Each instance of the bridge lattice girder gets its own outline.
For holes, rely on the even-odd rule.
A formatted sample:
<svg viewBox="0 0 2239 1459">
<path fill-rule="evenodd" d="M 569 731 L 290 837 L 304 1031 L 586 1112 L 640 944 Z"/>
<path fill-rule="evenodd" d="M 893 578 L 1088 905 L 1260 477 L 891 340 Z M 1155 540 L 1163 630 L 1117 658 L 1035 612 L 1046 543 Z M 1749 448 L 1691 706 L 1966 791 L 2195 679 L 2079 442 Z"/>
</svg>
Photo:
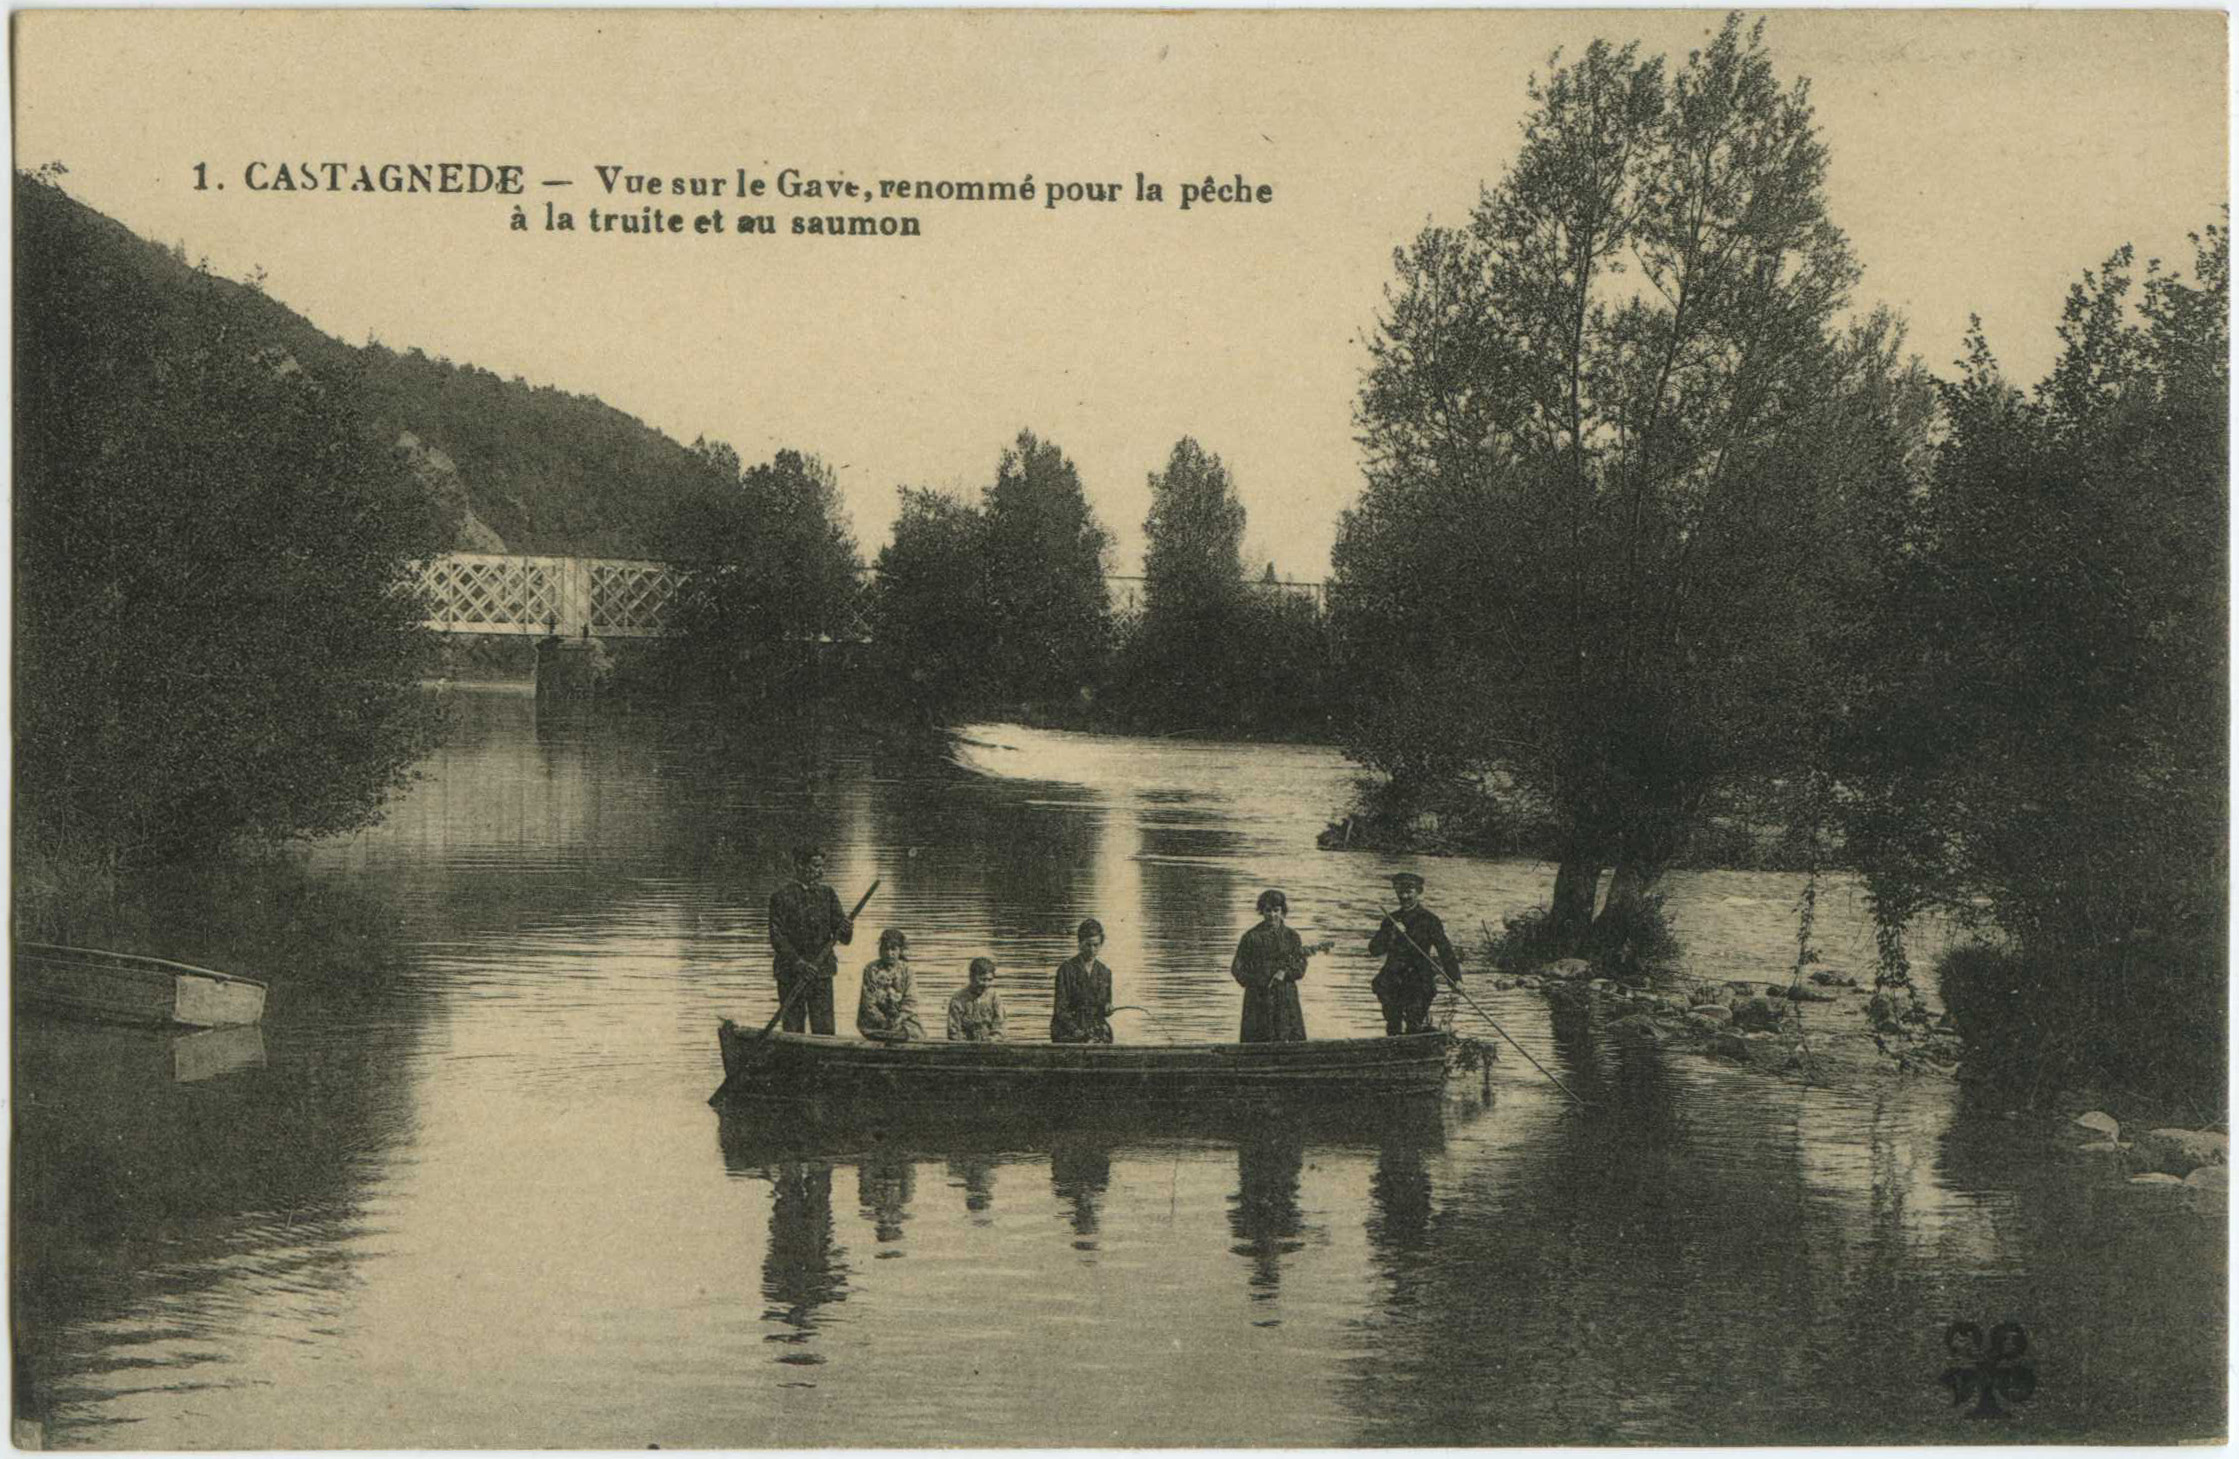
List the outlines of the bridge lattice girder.
<svg viewBox="0 0 2239 1459">
<path fill-rule="evenodd" d="M 425 604 L 425 626 L 452 633 L 510 633 L 556 631 L 570 637 L 586 627 L 598 637 L 650 637 L 664 633 L 665 617 L 687 575 L 687 568 L 659 561 L 454 553 L 432 558 L 421 571 L 416 587 Z"/>
<path fill-rule="evenodd" d="M 656 637 L 666 633 L 667 616 L 691 571 L 689 565 L 647 560 L 453 553 L 430 559 L 415 585 L 426 605 L 426 627 L 450 633 L 539 633 L 551 630 L 573 638 L 585 628 L 598 637 Z M 1316 612 L 1325 608 L 1323 584 L 1285 581 L 1249 584 L 1253 592 L 1308 604 Z M 1142 610 L 1144 579 L 1114 576 L 1108 579 L 1113 607 L 1122 614 Z"/>
</svg>

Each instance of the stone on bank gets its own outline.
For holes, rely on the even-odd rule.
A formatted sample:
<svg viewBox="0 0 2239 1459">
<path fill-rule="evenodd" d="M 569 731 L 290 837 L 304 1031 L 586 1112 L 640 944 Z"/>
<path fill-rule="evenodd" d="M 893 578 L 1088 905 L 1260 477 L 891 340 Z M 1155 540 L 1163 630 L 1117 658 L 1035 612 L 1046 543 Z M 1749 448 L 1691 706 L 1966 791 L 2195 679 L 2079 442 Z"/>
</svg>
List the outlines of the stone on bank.
<svg viewBox="0 0 2239 1459">
<path fill-rule="evenodd" d="M 2217 1132 L 2162 1127 L 2134 1137 L 2137 1165 L 2144 1171 L 2161 1173 L 2181 1178 L 2202 1167 L 2228 1165 L 2228 1136 Z"/>
</svg>

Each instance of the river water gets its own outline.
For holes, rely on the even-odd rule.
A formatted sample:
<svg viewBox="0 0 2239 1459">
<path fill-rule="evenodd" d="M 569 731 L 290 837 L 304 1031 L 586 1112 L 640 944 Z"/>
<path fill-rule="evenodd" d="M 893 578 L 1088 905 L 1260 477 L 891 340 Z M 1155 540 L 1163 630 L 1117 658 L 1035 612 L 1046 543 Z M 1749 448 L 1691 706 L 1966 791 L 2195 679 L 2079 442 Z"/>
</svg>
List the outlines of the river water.
<svg viewBox="0 0 2239 1459">
<path fill-rule="evenodd" d="M 1190 744 L 972 726 L 952 757 L 612 722 L 541 725 L 526 694 L 460 690 L 447 743 L 381 826 L 280 865 L 168 888 L 133 937 L 144 950 L 269 977 L 276 991 L 262 1032 L 174 1038 L 24 1017 L 15 1032 L 17 1412 L 53 1447 L 133 1448 L 1502 1444 L 2179 1439 L 2224 1433 L 2225 1213 L 2221 1202 L 2120 1181 L 2071 1152 L 2081 1134 L 1972 1107 L 1950 1083 L 1894 1078 L 1861 1090 L 1819 1089 L 1603 1034 L 1596 1014 L 1554 1017 L 1538 994 L 1474 990 L 1507 1030 L 1597 1107 L 1580 1113 L 1513 1052 L 1427 1116 L 1326 1127 L 1289 1120 L 1008 1137 L 1000 1132 L 799 1136 L 711 1111 L 719 1017 L 759 1021 L 774 1008 L 762 908 L 794 842 L 821 841 L 843 896 L 884 879 L 839 982 L 843 1025 L 876 927 L 906 928 L 929 1024 L 975 954 L 995 957 L 1015 1038 L 1045 1026 L 1050 974 L 1084 915 L 1105 923 L 1126 1040 L 1233 1038 L 1239 1001 L 1226 962 L 1263 886 L 1284 887 L 1301 930 L 1338 939 L 1302 987 L 1316 1035 L 1378 1032 L 1366 945 L 1392 859 L 1315 849 L 1314 833 L 1348 798 L 1350 767 L 1324 749 Z M 1784 977 L 1801 877 L 1723 872 L 1674 877 L 1668 891 L 1691 970 L 1713 977 Z M 1548 866 L 1446 857 L 1419 864 L 1458 944 L 1546 897 Z M 2022 1323 L 2034 1391 L 1993 1420 L 1951 1402 L 1947 1325 Z M 1872 943 L 1854 888 L 1823 891 L 1817 941 L 1830 964 L 1868 969 Z"/>
</svg>

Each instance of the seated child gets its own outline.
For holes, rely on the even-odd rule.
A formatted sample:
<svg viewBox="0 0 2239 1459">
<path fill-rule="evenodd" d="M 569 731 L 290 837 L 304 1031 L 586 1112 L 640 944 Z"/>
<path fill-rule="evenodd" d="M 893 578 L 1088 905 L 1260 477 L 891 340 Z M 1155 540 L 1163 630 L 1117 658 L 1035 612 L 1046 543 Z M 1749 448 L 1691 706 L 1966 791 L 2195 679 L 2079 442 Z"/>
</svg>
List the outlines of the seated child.
<svg viewBox="0 0 2239 1459">
<path fill-rule="evenodd" d="M 1003 1039 L 1003 1014 L 999 999 L 992 986 L 997 968 L 990 958 L 980 957 L 972 960 L 969 966 L 969 985 L 953 995 L 948 1004 L 947 1037 L 953 1041 L 994 1041 Z"/>
</svg>

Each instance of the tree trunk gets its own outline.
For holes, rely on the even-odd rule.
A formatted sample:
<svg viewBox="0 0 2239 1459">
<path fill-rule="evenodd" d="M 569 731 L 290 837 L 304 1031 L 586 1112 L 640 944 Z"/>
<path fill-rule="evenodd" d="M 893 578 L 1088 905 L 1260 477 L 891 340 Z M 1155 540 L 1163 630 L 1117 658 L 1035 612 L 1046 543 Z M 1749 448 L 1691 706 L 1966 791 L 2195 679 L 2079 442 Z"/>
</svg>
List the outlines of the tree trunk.
<svg viewBox="0 0 2239 1459">
<path fill-rule="evenodd" d="M 1636 907 L 1652 890 L 1662 874 L 1661 866 L 1649 867 L 1631 862 L 1621 862 L 1612 873 L 1607 897 L 1600 914 L 1602 920 L 1624 915 Z"/>
<path fill-rule="evenodd" d="M 1591 924 L 1601 873 L 1599 865 L 1584 860 L 1566 859 L 1559 863 L 1551 903 L 1551 929 L 1558 937 L 1573 938 L 1582 935 Z"/>
</svg>

